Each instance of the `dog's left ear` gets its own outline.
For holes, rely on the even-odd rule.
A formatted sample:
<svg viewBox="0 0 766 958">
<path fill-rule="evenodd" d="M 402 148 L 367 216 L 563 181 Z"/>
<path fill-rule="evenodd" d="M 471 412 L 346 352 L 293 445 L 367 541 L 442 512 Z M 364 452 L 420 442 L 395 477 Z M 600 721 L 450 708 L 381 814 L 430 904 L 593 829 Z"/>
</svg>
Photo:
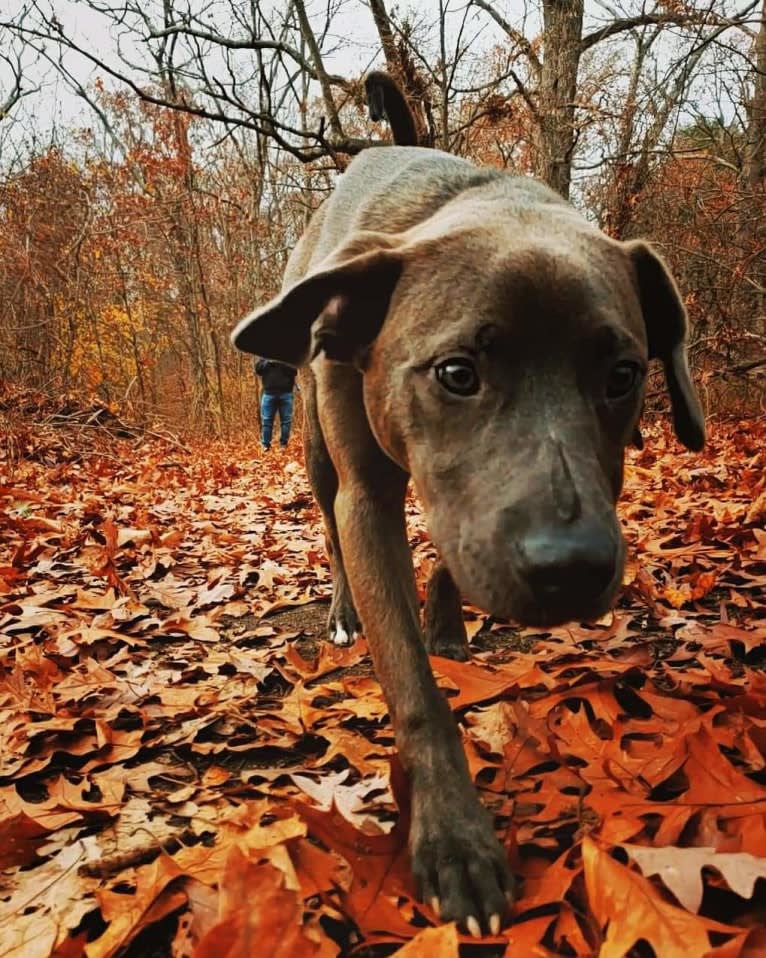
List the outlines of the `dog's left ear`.
<svg viewBox="0 0 766 958">
<path fill-rule="evenodd" d="M 320 352 L 335 361 L 361 363 L 367 349 L 379 332 L 386 315 L 390 298 L 402 269 L 403 259 L 394 235 L 360 232 L 354 236 L 315 272 L 310 274 L 241 321 L 230 335 L 233 345 L 243 351 L 299 367 Z"/>
<path fill-rule="evenodd" d="M 703 411 L 689 372 L 687 357 L 687 321 L 686 312 L 675 283 L 662 259 L 649 245 L 640 240 L 624 244 L 635 268 L 642 311 L 646 328 L 650 358 L 659 358 L 663 364 L 666 382 L 670 396 L 676 435 L 687 448 L 697 451 L 703 448 L 705 441 L 705 428 Z"/>
</svg>

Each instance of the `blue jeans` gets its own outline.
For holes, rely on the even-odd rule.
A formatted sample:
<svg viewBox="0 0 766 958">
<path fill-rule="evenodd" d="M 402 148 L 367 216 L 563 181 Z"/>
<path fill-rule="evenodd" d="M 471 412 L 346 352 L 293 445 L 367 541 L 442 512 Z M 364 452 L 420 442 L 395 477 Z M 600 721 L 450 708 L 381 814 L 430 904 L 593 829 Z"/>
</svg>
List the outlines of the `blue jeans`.
<svg viewBox="0 0 766 958">
<path fill-rule="evenodd" d="M 265 449 L 270 449 L 275 418 L 278 412 L 280 421 L 280 443 L 282 447 L 286 446 L 290 437 L 293 409 L 293 396 L 292 392 L 278 394 L 272 393 L 263 393 L 261 403 L 262 442 Z"/>
</svg>

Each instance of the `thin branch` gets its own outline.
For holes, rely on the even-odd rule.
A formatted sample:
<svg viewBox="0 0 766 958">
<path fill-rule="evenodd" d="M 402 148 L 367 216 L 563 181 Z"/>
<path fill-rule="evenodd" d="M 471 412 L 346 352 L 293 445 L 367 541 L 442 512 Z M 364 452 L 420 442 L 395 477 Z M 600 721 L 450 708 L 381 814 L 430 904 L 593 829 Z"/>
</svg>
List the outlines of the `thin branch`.
<svg viewBox="0 0 766 958">
<path fill-rule="evenodd" d="M 748 16 L 758 5 L 759 0 L 753 0 L 739 13 L 730 18 L 720 16 L 709 10 L 689 14 L 645 13 L 632 17 L 618 19 L 587 35 L 581 41 L 581 51 L 584 52 L 602 41 L 618 34 L 648 25 L 669 26 L 681 26 L 695 24 L 728 27 L 743 26 L 747 21 Z M 480 4 L 483 0 L 473 0 Z"/>
<path fill-rule="evenodd" d="M 542 70 L 542 64 L 535 52 L 529 39 L 522 33 L 511 25 L 487 0 L 470 0 L 470 4 L 478 7 L 485 11 L 500 27 L 518 48 L 522 54 L 526 56 L 538 81 Z"/>
<path fill-rule="evenodd" d="M 8 65 L 13 78 L 13 84 L 5 99 L 0 105 L 0 121 L 6 118 L 17 103 L 25 97 L 37 92 L 41 89 L 40 85 L 24 88 L 23 83 L 24 70 L 21 61 L 21 56 L 17 53 L 14 61 L 8 54 L 2 53 L 0 59 Z"/>
<path fill-rule="evenodd" d="M 239 39 L 228 38 L 219 34 L 180 24 L 175 24 L 163 30 L 149 30 L 147 39 L 159 39 L 170 36 L 179 35 L 213 43 L 228 50 L 270 50 L 289 56 L 301 69 L 305 71 L 316 81 L 320 79 L 317 69 L 296 48 L 282 41 L 257 39 L 253 38 Z M 345 78 L 336 74 L 325 74 L 329 83 L 342 89 L 347 92 L 351 90 L 351 83 Z"/>
<path fill-rule="evenodd" d="M 324 104 L 329 116 L 330 128 L 335 138 L 340 139 L 344 136 L 336 105 L 333 96 L 329 77 L 324 68 L 322 56 L 318 43 L 308 18 L 303 0 L 293 0 L 301 31 L 312 57 L 316 77 L 321 87 Z"/>
</svg>

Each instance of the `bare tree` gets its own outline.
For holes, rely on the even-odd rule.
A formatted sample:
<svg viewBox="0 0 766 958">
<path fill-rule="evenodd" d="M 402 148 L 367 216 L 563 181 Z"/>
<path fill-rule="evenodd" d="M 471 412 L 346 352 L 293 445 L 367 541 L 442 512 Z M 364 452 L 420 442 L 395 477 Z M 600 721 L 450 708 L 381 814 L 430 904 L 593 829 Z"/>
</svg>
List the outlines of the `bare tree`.
<svg viewBox="0 0 766 958">
<path fill-rule="evenodd" d="M 514 46 L 528 57 L 532 84 L 524 91 L 525 97 L 533 106 L 533 114 L 537 122 L 538 148 L 537 174 L 565 197 L 569 197 L 574 159 L 581 128 L 577 120 L 578 104 L 577 90 L 583 56 L 605 42 L 651 25 L 658 31 L 674 27 L 693 28 L 691 49 L 676 60 L 675 70 L 666 79 L 672 90 L 663 107 L 665 119 L 656 125 L 655 138 L 662 132 L 705 47 L 724 31 L 746 22 L 759 0 L 751 0 L 738 11 L 728 15 L 721 11 L 722 4 L 710 1 L 698 7 L 688 4 L 673 6 L 657 1 L 649 11 L 644 5 L 635 13 L 620 14 L 610 9 L 610 16 L 605 25 L 584 31 L 586 0 L 542 0 L 543 26 L 541 61 L 523 35 L 499 14 L 495 7 L 486 0 L 471 0 L 499 25 Z M 640 55 L 633 65 L 641 70 L 644 60 Z"/>
<path fill-rule="evenodd" d="M 0 21 L 0 27 L 38 52 L 53 44 L 82 58 L 101 75 L 125 86 L 144 101 L 217 122 L 228 131 L 243 127 L 271 138 L 281 149 L 306 163 L 337 154 L 353 155 L 368 145 L 369 140 L 344 135 L 331 89 L 338 88 L 347 100 L 359 94 L 356 85 L 343 77 L 327 73 L 322 67 L 321 46 L 300 2 L 268 9 L 258 0 L 245 7 L 232 3 L 222 18 L 211 19 L 207 5 L 201 6 L 193 0 L 166 0 L 162 3 L 139 0 L 87 0 L 89 8 L 103 20 L 104 32 L 116 39 L 118 57 L 73 33 L 57 17 L 49 0 L 31 0 L 16 17 Z M 294 81 L 303 72 L 320 83 L 325 95 L 325 114 L 320 114 L 313 126 L 301 125 Z M 281 109 L 268 111 L 261 110 L 260 85 L 269 84 L 271 105 L 279 100 Z M 329 4 L 327 17 L 332 18 L 335 3 Z M 301 48 L 304 41 L 309 55 Z"/>
<path fill-rule="evenodd" d="M 0 162 L 6 163 L 7 148 L 14 146 L 12 139 L 12 115 L 21 101 L 39 92 L 40 83 L 28 81 L 28 69 L 32 64 L 28 61 L 38 59 L 29 55 L 32 51 L 12 32 L 0 26 Z"/>
<path fill-rule="evenodd" d="M 760 23 L 754 44 L 752 95 L 747 106 L 748 121 L 746 134 L 745 157 L 743 168 L 744 180 L 752 191 L 761 190 L 766 184 L 766 0 L 763 0 L 760 12 Z"/>
<path fill-rule="evenodd" d="M 625 238 L 631 235 L 631 224 L 637 199 L 649 183 L 653 163 L 667 151 L 661 146 L 666 139 L 668 151 L 674 149 L 671 122 L 681 111 L 700 64 L 711 46 L 725 33 L 731 29 L 728 23 L 722 23 L 710 29 L 703 22 L 686 27 L 689 39 L 680 54 L 672 55 L 667 51 L 663 55 L 664 64 L 660 66 L 658 59 L 650 59 L 651 50 L 663 36 L 661 26 L 641 26 L 634 31 L 635 52 L 624 109 L 619 117 L 616 151 L 610 162 L 604 194 L 608 198 L 601 222 L 614 237 Z M 652 72 L 646 68 L 649 62 L 654 66 Z"/>
</svg>

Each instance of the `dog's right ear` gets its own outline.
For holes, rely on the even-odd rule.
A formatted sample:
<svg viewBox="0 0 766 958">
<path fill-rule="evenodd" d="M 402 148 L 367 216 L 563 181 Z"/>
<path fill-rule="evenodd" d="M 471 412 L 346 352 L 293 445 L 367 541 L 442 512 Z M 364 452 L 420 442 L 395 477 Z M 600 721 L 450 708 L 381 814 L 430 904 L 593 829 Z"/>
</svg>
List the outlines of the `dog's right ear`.
<svg viewBox="0 0 766 958">
<path fill-rule="evenodd" d="M 698 452 L 705 446 L 705 425 L 703 411 L 689 371 L 687 357 L 687 316 L 681 297 L 668 269 L 659 255 L 645 242 L 637 240 L 624 244 L 635 267 L 642 310 L 647 333 L 649 357 L 661 360 L 671 401 L 675 431 L 678 437 L 687 448 Z"/>
<path fill-rule="evenodd" d="M 234 346 L 243 351 L 297 366 L 311 360 L 320 352 L 335 361 L 360 363 L 367 349 L 379 332 L 385 318 L 391 296 L 403 266 L 403 257 L 396 245 L 396 237 L 378 233 L 359 233 L 318 269 L 240 321 L 230 337 Z"/>
</svg>

